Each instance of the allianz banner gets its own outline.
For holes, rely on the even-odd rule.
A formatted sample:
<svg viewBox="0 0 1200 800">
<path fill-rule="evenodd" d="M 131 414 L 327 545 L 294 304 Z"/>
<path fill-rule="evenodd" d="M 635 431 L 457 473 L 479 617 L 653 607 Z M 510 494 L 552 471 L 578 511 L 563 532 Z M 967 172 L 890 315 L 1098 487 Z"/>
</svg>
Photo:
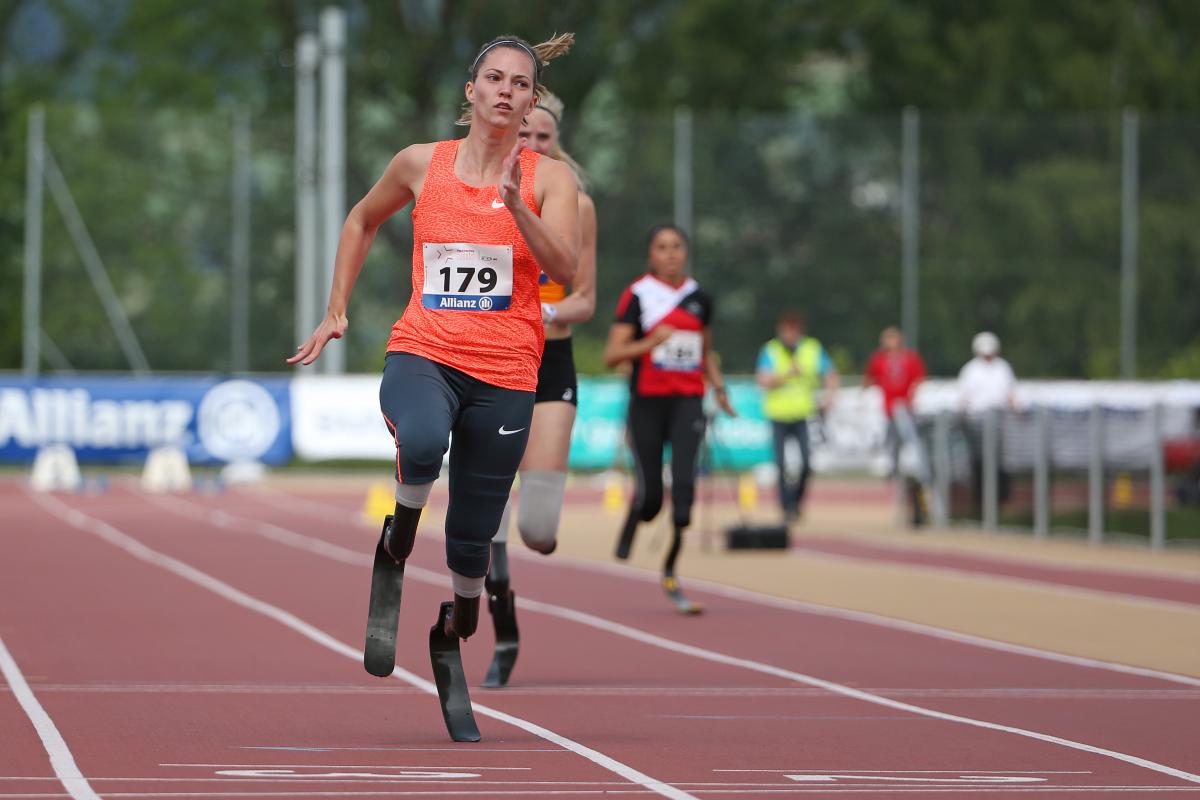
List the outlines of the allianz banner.
<svg viewBox="0 0 1200 800">
<path fill-rule="evenodd" d="M 73 447 L 80 461 L 101 462 L 137 461 L 145 458 L 150 449 L 164 445 L 180 445 L 192 463 L 255 461 L 276 464 L 287 462 L 293 453 L 288 378 L 238 379 L 166 377 L 47 377 L 33 380 L 0 376 L 0 461 L 31 462 L 40 446 L 62 443 Z"/>
</svg>

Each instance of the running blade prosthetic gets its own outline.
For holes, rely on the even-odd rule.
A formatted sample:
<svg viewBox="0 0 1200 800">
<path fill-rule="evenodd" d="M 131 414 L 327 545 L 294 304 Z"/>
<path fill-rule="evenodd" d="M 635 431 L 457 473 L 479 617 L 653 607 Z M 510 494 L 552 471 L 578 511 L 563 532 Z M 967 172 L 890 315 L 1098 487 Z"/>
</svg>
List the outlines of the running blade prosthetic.
<svg viewBox="0 0 1200 800">
<path fill-rule="evenodd" d="M 665 575 L 662 580 L 662 587 L 679 612 L 686 615 L 694 615 L 702 613 L 704 609 L 702 604 L 694 603 L 686 598 L 683 594 L 678 580 L 673 575 Z"/>
<path fill-rule="evenodd" d="M 388 677 L 394 670 L 395 662 L 398 615 L 401 602 L 405 561 L 398 562 L 386 551 L 384 542 L 394 518 L 390 515 L 385 518 L 384 525 L 374 557 L 364 656 L 364 667 L 370 674 L 381 677 Z"/>
<path fill-rule="evenodd" d="M 519 635 L 515 612 L 515 594 L 509 589 L 500 594 L 489 595 L 488 604 L 493 620 L 495 632 L 495 652 L 482 686 L 486 688 L 499 688 L 507 684 L 518 655 L 519 647 Z"/>
<path fill-rule="evenodd" d="M 440 607 L 436 624 L 430 629 L 429 640 L 430 655 L 434 678 L 445 723 L 451 739 L 457 742 L 479 742 L 481 736 L 473 715 L 469 693 L 462 665 L 459 636 L 446 633 L 447 621 L 454 608 L 454 602 L 443 602 Z"/>
</svg>

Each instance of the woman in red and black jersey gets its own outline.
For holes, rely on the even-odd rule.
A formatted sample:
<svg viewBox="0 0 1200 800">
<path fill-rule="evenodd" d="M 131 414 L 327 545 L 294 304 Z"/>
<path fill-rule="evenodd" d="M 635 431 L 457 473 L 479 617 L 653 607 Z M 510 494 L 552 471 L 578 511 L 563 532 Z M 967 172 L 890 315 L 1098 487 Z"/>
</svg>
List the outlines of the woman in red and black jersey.
<svg viewBox="0 0 1200 800">
<path fill-rule="evenodd" d="M 701 609 L 682 598 L 674 567 L 682 542 L 683 530 L 689 525 L 695 490 L 696 464 L 705 430 L 703 402 L 707 380 L 713 387 L 719 407 L 732 416 L 737 415 L 729 402 L 717 360 L 712 357 L 710 325 L 713 306 L 712 300 L 687 273 L 688 240 L 683 230 L 671 224 L 654 227 L 648 238 L 648 271 L 622 292 L 604 354 L 609 367 L 628 361 L 632 363 L 628 425 L 634 458 L 636 489 L 616 551 L 617 558 L 627 559 L 638 523 L 652 521 L 662 507 L 663 497 L 662 465 L 665 444 L 671 444 L 673 540 L 664 565 L 663 587 L 682 612 L 695 613 Z"/>
</svg>

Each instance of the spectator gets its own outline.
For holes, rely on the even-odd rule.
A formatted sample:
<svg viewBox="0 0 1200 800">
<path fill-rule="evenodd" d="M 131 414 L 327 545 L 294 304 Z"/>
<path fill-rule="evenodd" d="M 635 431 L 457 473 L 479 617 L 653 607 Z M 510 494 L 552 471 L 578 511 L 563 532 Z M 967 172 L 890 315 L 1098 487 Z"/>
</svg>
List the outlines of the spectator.
<svg viewBox="0 0 1200 800">
<path fill-rule="evenodd" d="M 903 335 L 897 326 L 889 326 L 883 330 L 880 336 L 880 348 L 870 357 L 863 378 L 862 387 L 878 386 L 883 396 L 884 410 L 888 420 L 887 436 L 889 449 L 892 457 L 892 475 L 899 473 L 899 457 L 903 441 L 896 416 L 898 407 L 902 416 L 907 411 L 911 411 L 916 390 L 927 374 L 925 363 L 917 352 L 906 347 Z M 914 429 L 912 425 L 905 425 L 905 430 Z"/>
<path fill-rule="evenodd" d="M 1007 361 L 1000 357 L 1000 341 L 994 333 L 985 331 L 976 334 L 972 341 L 973 358 L 960 371 L 958 378 L 959 406 L 966 419 L 966 431 L 971 455 L 972 483 L 974 506 L 979 518 L 983 517 L 983 475 L 982 430 L 984 413 L 1016 408 L 1015 388 L 1016 382 L 1015 374 Z M 1008 499 L 1010 487 L 1009 477 L 998 465 L 997 500 L 1003 502 Z"/>
<path fill-rule="evenodd" d="M 811 470 L 811 453 L 809 433 L 809 420 L 830 407 L 839 385 L 839 377 L 828 354 L 819 341 L 806 335 L 805 319 L 798 312 L 789 310 L 782 313 L 777 322 L 776 337 L 765 344 L 760 353 L 756 369 L 756 382 L 765 390 L 763 411 L 772 424 L 775 456 L 779 477 L 779 498 L 785 520 L 789 525 L 800 518 L 807 483 Z M 785 455 L 789 440 L 798 444 L 801 460 L 799 474 L 788 469 Z M 818 402 L 818 391 L 823 387 L 824 391 Z"/>
</svg>

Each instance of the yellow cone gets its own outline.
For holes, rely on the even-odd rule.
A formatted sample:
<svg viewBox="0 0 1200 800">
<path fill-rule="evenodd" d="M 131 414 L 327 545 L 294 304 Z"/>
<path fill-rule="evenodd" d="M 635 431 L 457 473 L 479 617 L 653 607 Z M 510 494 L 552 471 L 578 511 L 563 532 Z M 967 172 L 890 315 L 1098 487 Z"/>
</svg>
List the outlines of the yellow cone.
<svg viewBox="0 0 1200 800">
<path fill-rule="evenodd" d="M 395 496 L 393 487 L 390 483 L 376 482 L 370 485 L 362 513 L 365 519 L 371 524 L 382 523 L 384 517 L 393 513 L 395 505 Z"/>
<path fill-rule="evenodd" d="M 605 475 L 603 499 L 603 505 L 606 511 L 617 512 L 624 510 L 625 504 L 625 490 L 623 478 L 619 473 L 611 472 Z"/>
<path fill-rule="evenodd" d="M 738 483 L 738 505 L 744 510 L 752 510 L 756 508 L 758 504 L 758 489 L 757 484 L 753 476 L 749 473 L 740 475 Z"/>
<path fill-rule="evenodd" d="M 1120 509 L 1127 509 L 1133 506 L 1133 483 L 1131 477 L 1128 473 L 1121 473 L 1116 476 L 1112 486 L 1112 503 L 1115 508 Z"/>
</svg>

